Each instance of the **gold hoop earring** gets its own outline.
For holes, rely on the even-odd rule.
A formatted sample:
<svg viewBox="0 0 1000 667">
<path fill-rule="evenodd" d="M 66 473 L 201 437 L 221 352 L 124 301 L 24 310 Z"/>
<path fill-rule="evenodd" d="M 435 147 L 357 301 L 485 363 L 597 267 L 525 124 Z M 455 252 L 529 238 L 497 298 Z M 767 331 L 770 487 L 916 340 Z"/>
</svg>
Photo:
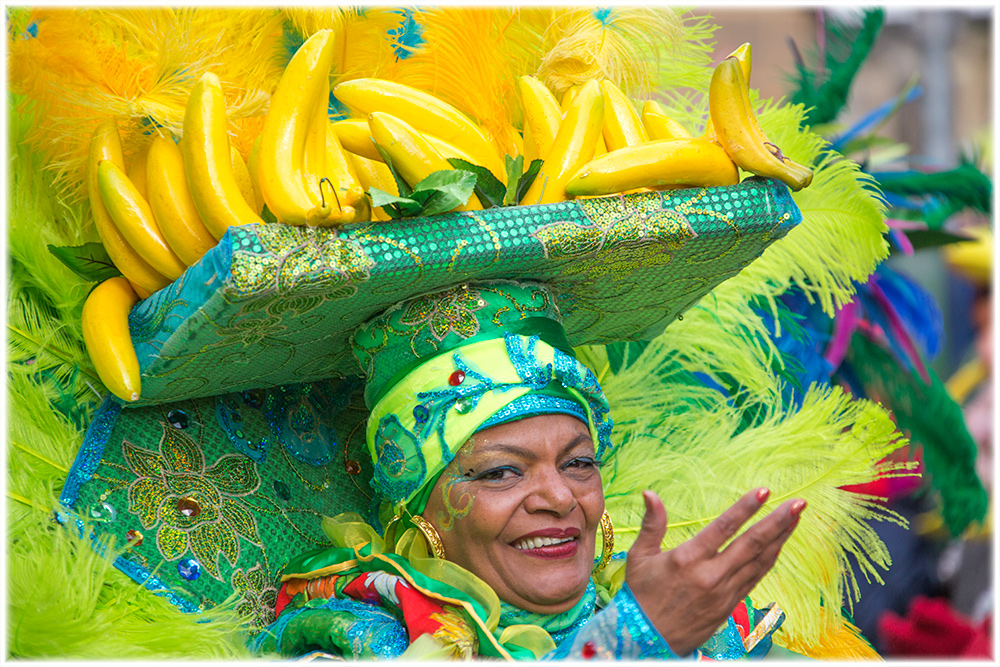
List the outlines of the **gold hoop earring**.
<svg viewBox="0 0 1000 667">
<path fill-rule="evenodd" d="M 613 554 L 614 544 L 614 533 L 612 521 L 609 514 L 606 510 L 601 517 L 600 526 L 602 537 L 602 552 L 601 557 L 594 571 L 595 574 L 602 572 L 610 561 Z"/>
<path fill-rule="evenodd" d="M 443 543 L 435 527 L 422 517 L 418 515 L 413 515 L 411 519 L 414 525 L 421 531 L 428 543 L 435 557 L 445 561 L 445 553 Z"/>
</svg>

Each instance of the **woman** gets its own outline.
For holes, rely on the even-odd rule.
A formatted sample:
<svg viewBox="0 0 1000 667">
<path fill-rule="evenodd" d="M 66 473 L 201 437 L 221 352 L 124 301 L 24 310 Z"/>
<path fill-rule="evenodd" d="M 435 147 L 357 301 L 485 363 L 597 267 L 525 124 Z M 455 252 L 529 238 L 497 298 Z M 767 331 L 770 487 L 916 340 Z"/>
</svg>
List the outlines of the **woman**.
<svg viewBox="0 0 1000 667">
<path fill-rule="evenodd" d="M 496 282 L 456 288 L 403 303 L 360 328 L 354 337 L 356 354 L 367 375 L 368 442 L 375 464 L 374 485 L 392 514 L 383 538 L 354 514 L 326 520 L 325 527 L 335 546 L 294 558 L 285 569 L 278 601 L 278 619 L 257 641 L 261 648 L 297 655 L 314 649 L 358 657 L 495 656 L 510 658 L 671 658 L 697 656 L 700 646 L 711 657 L 742 657 L 781 622 L 780 612 L 755 612 L 744 599 L 773 564 L 806 503 L 791 499 L 725 546 L 767 499 L 768 489 L 753 489 L 693 539 L 670 552 L 660 550 L 667 519 L 662 500 L 652 492 L 644 493 L 646 512 L 640 531 L 625 560 L 612 556 L 613 531 L 604 508 L 600 466 L 612 449 L 607 401 L 591 371 L 574 359 L 549 291 L 541 285 Z M 594 567 L 597 529 L 604 535 L 600 560 Z M 753 654 L 767 652 L 767 640 Z"/>
</svg>

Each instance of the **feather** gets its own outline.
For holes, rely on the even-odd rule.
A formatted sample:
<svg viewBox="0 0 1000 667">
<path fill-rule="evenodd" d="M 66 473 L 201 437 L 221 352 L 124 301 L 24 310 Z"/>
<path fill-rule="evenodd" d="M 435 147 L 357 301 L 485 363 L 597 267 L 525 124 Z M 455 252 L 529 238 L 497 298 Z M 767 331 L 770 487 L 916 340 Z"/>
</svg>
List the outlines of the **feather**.
<svg viewBox="0 0 1000 667">
<path fill-rule="evenodd" d="M 834 335 L 825 354 L 827 360 L 835 369 L 840 364 L 846 354 L 849 344 L 858 321 L 859 305 L 856 300 L 848 303 L 838 309 L 834 319 L 835 330 Z"/>
<path fill-rule="evenodd" d="M 874 320 L 873 313 L 877 313 L 881 328 L 890 344 L 906 363 L 908 367 L 915 369 L 925 383 L 929 383 L 930 379 L 926 367 L 909 334 L 903 325 L 893 305 L 880 288 L 877 278 L 877 274 L 873 274 L 864 293 L 861 294 L 862 302 L 870 304 L 866 309 L 866 313 Z"/>
<path fill-rule="evenodd" d="M 808 658 L 815 660 L 840 661 L 880 661 L 881 657 L 852 622 L 845 618 L 836 632 L 826 634 L 819 643 L 815 644 L 789 640 L 786 634 L 780 630 L 774 635 L 775 643 Z"/>
<path fill-rule="evenodd" d="M 875 131 L 886 122 L 904 105 L 920 97 L 924 90 L 913 82 L 897 97 L 886 102 L 867 114 L 848 129 L 831 140 L 831 149 L 840 152 L 846 152 L 845 147 L 862 134 Z"/>
<path fill-rule="evenodd" d="M 966 207 L 985 213 L 990 213 L 992 205 L 992 183 L 990 178 L 970 162 L 964 162 L 956 168 L 944 171 L 926 173 L 916 171 L 886 172 L 873 172 L 872 176 L 877 180 L 881 189 L 888 193 L 918 197 L 937 196 L 939 205 L 943 202 L 959 209 Z"/>
<path fill-rule="evenodd" d="M 978 449 L 965 425 L 962 412 L 933 371 L 929 369 L 930 383 L 921 382 L 908 370 L 899 366 L 890 354 L 859 333 L 854 337 L 845 364 L 864 388 L 866 394 L 887 406 L 902 431 L 909 433 L 912 446 L 920 447 L 931 486 L 940 494 L 942 515 L 951 534 L 957 536 L 973 522 L 982 520 L 986 514 L 988 498 L 974 467 Z"/>
<path fill-rule="evenodd" d="M 827 74 L 822 84 L 817 85 L 817 75 L 806 68 L 804 64 L 799 64 L 796 82 L 797 88 L 791 98 L 793 103 L 802 104 L 808 108 L 807 117 L 809 123 L 815 125 L 827 123 L 837 117 L 845 104 L 854 78 L 867 56 L 880 31 L 884 18 L 884 9 L 865 10 L 861 27 L 853 29 L 840 22 L 831 22 L 822 70 Z M 821 70 L 818 64 L 815 69 Z"/>
</svg>

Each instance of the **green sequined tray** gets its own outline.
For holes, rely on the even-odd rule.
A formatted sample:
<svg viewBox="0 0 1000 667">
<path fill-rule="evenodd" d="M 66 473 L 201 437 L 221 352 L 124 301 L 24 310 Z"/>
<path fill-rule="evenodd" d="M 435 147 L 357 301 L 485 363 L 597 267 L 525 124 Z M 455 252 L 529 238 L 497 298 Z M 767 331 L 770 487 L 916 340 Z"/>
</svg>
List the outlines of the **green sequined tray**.
<svg viewBox="0 0 1000 667">
<path fill-rule="evenodd" d="M 236 391 L 359 374 L 349 343 L 356 326 L 401 300 L 469 281 L 505 278 L 546 282 L 553 288 L 570 342 L 575 345 L 650 338 L 719 283 L 735 274 L 802 219 L 783 183 L 751 177 L 737 186 L 656 192 L 585 199 L 544 205 L 498 208 L 409 220 L 358 224 L 337 231 L 266 224 L 231 228 L 218 246 L 171 285 L 136 305 L 129 321 L 143 376 L 141 406 Z"/>
<path fill-rule="evenodd" d="M 117 545 L 132 544 L 114 565 L 148 589 L 165 596 L 183 611 L 192 612 L 210 608 L 236 592 L 238 610 L 247 616 L 252 631 L 272 622 L 280 572 L 291 556 L 329 543 L 321 529 L 321 517 L 354 510 L 374 522 L 370 486 L 372 467 L 364 445 L 365 410 L 359 380 L 351 378 L 169 402 L 156 406 L 122 408 L 118 400 L 110 399 L 98 410 L 62 492 L 58 521 L 93 525 L 95 541 L 113 536 Z"/>
</svg>

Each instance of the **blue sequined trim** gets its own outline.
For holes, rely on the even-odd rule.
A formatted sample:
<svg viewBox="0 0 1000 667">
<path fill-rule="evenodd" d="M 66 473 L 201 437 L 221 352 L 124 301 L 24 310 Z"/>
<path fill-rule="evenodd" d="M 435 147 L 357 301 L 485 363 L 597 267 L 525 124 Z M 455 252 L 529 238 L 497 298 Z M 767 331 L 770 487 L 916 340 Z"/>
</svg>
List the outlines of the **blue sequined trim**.
<svg viewBox="0 0 1000 667">
<path fill-rule="evenodd" d="M 540 414 L 567 414 L 578 418 L 586 424 L 588 420 L 586 412 L 577 402 L 557 397 L 538 394 L 527 394 L 516 399 L 496 413 L 479 427 L 478 431 L 497 425 Z"/>
</svg>

